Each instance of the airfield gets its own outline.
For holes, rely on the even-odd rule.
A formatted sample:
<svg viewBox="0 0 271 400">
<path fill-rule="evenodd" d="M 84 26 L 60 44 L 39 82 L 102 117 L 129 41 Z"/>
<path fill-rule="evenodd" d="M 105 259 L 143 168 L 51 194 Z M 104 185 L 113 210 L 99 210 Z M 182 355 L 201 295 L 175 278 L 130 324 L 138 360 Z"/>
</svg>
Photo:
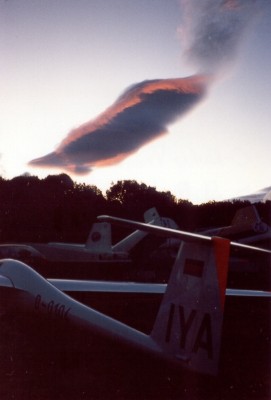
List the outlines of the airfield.
<svg viewBox="0 0 271 400">
<path fill-rule="evenodd" d="M 112 339 L 107 341 L 73 325 L 67 325 L 59 319 L 53 319 L 36 314 L 19 314 L 15 312 L 7 314 L 0 309 L 0 398 L 4 400 L 15 399 L 21 400 L 84 399 L 146 400 L 151 399 L 178 400 L 214 399 L 246 399 L 271 400 L 271 348 L 270 327 L 271 298 L 226 297 L 218 376 L 211 376 L 187 371 L 152 356 L 140 353 Z M 91 307 L 148 334 L 152 329 L 162 298 L 162 294 L 144 293 L 136 296 L 132 293 L 94 293 L 77 293 L 74 297 Z M 227 287 L 239 287 L 270 290 L 270 280 L 269 265 L 262 267 L 265 258 L 254 256 L 250 258 L 245 274 L 234 264 L 230 270 Z M 157 266 L 157 257 L 148 258 L 150 268 L 145 276 L 141 270 L 136 279 L 157 280 L 151 273 Z M 137 263 L 142 266 L 142 257 L 137 257 Z M 164 274 L 162 281 L 168 279 Z"/>
<path fill-rule="evenodd" d="M 219 375 L 215 378 L 177 369 L 165 363 L 130 350 L 113 342 L 106 343 L 98 338 L 86 336 L 83 331 L 72 328 L 68 330 L 59 323 L 54 323 L 38 318 L 11 316 L 1 318 L 0 377 L 1 376 L 0 399 L 123 399 L 190 399 L 252 399 L 271 400 L 270 372 L 271 368 L 270 323 L 270 299 L 226 298 Z M 110 301 L 108 297 L 98 299 L 94 296 L 93 305 L 116 316 L 140 326 L 147 331 L 151 327 L 159 298 L 154 298 L 148 303 L 144 299 L 135 306 L 131 298 L 118 307 L 119 299 L 115 298 Z"/>
</svg>

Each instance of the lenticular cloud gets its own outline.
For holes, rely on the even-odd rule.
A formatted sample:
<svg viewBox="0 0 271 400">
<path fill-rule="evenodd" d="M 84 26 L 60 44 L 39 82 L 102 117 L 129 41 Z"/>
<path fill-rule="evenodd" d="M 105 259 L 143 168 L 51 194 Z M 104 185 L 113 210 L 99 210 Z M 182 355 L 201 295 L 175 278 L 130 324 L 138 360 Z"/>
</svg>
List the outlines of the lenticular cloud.
<svg viewBox="0 0 271 400">
<path fill-rule="evenodd" d="M 193 108 L 204 96 L 212 80 L 233 62 L 237 53 L 242 39 L 257 14 L 264 6 L 264 0 L 181 0 L 183 19 L 183 24 L 180 30 L 184 51 L 184 56 L 197 68 L 198 74 L 190 77 L 185 78 L 143 81 L 128 88 L 108 109 L 95 119 L 86 123 L 71 131 L 54 151 L 42 157 L 30 161 L 29 165 L 39 167 L 50 167 L 63 169 L 76 174 L 86 174 L 96 167 L 116 164 L 137 151 L 146 144 L 167 133 L 169 125 Z"/>
<path fill-rule="evenodd" d="M 144 81 L 128 88 L 116 101 L 111 107 L 95 119 L 71 131 L 54 152 L 34 160 L 28 163 L 32 166 L 61 168 L 76 174 L 86 174 L 94 167 L 110 165 L 118 163 L 147 143 L 166 133 L 168 125 L 172 123 L 193 107 L 204 96 L 209 79 L 204 76 L 193 76 L 186 78 Z"/>
</svg>

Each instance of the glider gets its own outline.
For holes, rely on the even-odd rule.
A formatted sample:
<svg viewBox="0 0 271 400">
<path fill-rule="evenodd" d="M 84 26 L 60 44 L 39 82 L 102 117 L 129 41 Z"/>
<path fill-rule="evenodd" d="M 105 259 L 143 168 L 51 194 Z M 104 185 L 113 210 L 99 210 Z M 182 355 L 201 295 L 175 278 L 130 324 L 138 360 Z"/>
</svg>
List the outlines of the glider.
<svg viewBox="0 0 271 400">
<path fill-rule="evenodd" d="M 142 284 L 127 282 L 101 282 L 54 279 L 45 279 L 30 267 L 19 261 L 8 259 L 0 260 L 0 286 L 1 298 L 6 300 L 4 307 L 7 313 L 12 310 L 51 319 L 54 324 L 58 320 L 70 327 L 77 326 L 84 330 L 85 335 L 98 335 L 105 340 L 111 340 L 154 356 L 171 362 L 183 368 L 205 374 L 216 375 L 219 369 L 219 360 L 225 299 L 225 295 L 244 296 L 271 297 L 271 291 L 249 291 L 234 289 L 226 289 L 229 254 L 231 246 L 259 253 L 271 254 L 271 251 L 240 243 L 231 242 L 226 238 L 211 237 L 143 223 L 106 216 L 100 216 L 98 221 L 116 223 L 165 237 L 174 237 L 181 240 L 179 250 L 167 285 L 158 284 Z M 72 297 L 72 293 L 98 291 L 125 293 L 160 293 L 162 300 L 150 334 L 142 332 L 86 305 Z"/>
</svg>

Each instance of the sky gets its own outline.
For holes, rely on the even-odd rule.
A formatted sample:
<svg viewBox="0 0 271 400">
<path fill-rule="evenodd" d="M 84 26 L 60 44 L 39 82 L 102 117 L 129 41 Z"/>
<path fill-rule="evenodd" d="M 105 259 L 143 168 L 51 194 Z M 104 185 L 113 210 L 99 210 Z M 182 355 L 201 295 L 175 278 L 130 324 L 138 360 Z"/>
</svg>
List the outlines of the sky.
<svg viewBox="0 0 271 400">
<path fill-rule="evenodd" d="M 271 53 L 271 5 L 270 0 L 0 0 L 0 116 L 0 175 L 7 179 L 27 173 L 42 178 L 50 174 L 67 173 L 75 182 L 93 185 L 104 191 L 119 180 L 135 180 L 155 187 L 160 191 L 170 191 L 179 199 L 186 199 L 196 204 L 213 200 L 217 201 L 251 193 L 271 185 L 269 168 L 271 137 L 270 133 Z"/>
</svg>

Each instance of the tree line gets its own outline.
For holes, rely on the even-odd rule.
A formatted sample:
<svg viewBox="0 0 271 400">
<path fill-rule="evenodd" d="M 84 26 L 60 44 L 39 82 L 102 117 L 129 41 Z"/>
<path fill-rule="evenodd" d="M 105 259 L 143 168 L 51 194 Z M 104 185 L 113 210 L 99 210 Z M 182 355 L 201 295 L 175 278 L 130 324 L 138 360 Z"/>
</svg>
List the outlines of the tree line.
<svg viewBox="0 0 271 400">
<path fill-rule="evenodd" d="M 178 199 L 169 191 L 158 191 L 153 187 L 132 180 L 118 181 L 112 184 L 105 194 L 95 186 L 74 182 L 67 174 L 49 175 L 43 179 L 28 175 L 19 176 L 9 180 L 0 177 L 0 242 L 4 243 L 11 242 L 45 242 L 52 241 L 85 242 L 91 226 L 98 215 L 105 214 L 142 221 L 144 212 L 149 208 L 156 207 L 160 215 L 174 219 L 181 229 L 191 231 L 214 227 L 230 225 L 236 211 L 250 203 L 241 201 L 210 202 L 199 205 L 195 205 L 188 200 Z M 257 208 L 263 220 L 268 223 L 270 219 L 270 202 L 257 204 Z M 115 239 L 123 233 L 118 227 L 115 231 Z"/>
</svg>

